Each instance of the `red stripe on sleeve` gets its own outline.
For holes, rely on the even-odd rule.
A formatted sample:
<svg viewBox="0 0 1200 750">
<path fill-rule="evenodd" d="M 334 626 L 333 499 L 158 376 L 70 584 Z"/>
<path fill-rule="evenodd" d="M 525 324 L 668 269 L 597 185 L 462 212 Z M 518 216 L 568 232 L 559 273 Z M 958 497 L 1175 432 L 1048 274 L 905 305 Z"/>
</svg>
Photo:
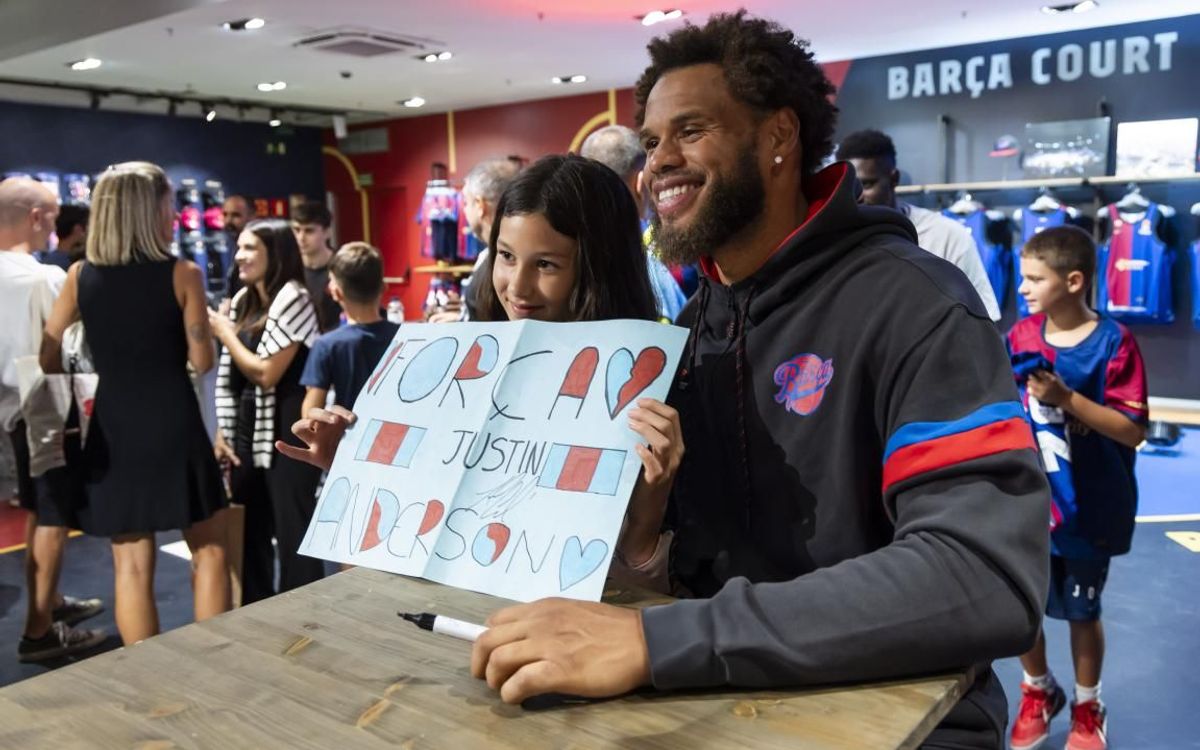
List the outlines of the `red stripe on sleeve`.
<svg viewBox="0 0 1200 750">
<path fill-rule="evenodd" d="M 1031 429 L 1024 418 L 1014 417 L 960 433 L 914 444 L 900 449 L 893 453 L 885 465 L 883 475 L 883 491 L 887 491 L 890 486 L 909 478 L 955 464 L 1010 450 L 1036 449 Z"/>
</svg>

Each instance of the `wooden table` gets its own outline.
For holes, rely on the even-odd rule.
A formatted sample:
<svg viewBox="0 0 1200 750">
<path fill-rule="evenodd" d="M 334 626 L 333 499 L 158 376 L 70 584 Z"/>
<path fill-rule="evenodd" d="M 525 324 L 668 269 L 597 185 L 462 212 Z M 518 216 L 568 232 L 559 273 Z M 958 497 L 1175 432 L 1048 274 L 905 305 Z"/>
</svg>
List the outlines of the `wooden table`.
<svg viewBox="0 0 1200 750">
<path fill-rule="evenodd" d="M 362 748 L 508 748 L 519 750 L 546 748 L 731 748 L 848 750 L 915 748 L 963 693 L 968 677 L 962 674 L 848 688 L 796 691 L 634 695 L 615 700 L 535 711 L 503 704 L 487 686 L 469 675 L 469 643 L 419 630 L 395 616 L 397 610 L 432 611 L 479 622 L 501 603 L 492 597 L 360 568 L 203 622 L 0 689 L 0 748 L 115 748 L 145 750 L 176 748 L 313 748 L 347 750 Z"/>
</svg>

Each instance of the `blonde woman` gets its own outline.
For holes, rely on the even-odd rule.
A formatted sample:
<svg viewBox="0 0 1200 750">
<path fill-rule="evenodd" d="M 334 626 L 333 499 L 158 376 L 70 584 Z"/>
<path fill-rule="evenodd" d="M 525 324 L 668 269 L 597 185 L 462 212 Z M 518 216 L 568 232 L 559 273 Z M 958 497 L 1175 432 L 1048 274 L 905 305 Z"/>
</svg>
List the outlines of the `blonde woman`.
<svg viewBox="0 0 1200 750">
<path fill-rule="evenodd" d="M 171 185 L 160 167 L 146 162 L 127 162 L 110 167 L 99 179 L 93 194 L 85 260 L 73 265 L 46 326 L 41 361 L 46 372 L 62 372 L 60 341 L 68 324 L 82 318 L 99 382 L 82 460 L 86 471 L 87 506 L 80 511 L 80 524 L 88 534 L 111 537 L 114 563 L 116 623 L 125 645 L 156 635 L 159 625 L 153 590 L 156 532 L 181 528 L 192 554 L 195 617 L 199 621 L 228 610 L 231 602 L 226 564 L 224 508 L 227 504 L 220 475 L 185 366 L 190 362 L 199 373 L 212 369 L 214 354 L 201 273 L 196 264 L 174 258 L 169 252 L 175 215 Z"/>
</svg>

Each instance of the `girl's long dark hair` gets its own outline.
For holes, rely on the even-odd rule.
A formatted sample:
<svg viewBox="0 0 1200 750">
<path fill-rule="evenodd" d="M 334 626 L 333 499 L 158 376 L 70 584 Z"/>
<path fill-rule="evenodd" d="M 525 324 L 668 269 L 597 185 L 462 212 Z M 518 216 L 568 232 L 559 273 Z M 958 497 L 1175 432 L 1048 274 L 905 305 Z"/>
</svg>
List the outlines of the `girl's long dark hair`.
<svg viewBox="0 0 1200 750">
<path fill-rule="evenodd" d="M 264 283 L 266 290 L 266 300 L 261 299 L 254 288 L 242 295 L 237 311 L 237 329 L 260 328 L 265 325 L 266 313 L 278 292 L 290 281 L 304 282 L 303 267 L 297 241 L 289 223 L 280 219 L 257 219 L 248 223 L 244 231 L 250 231 L 263 243 L 267 252 L 267 269 Z"/>
<path fill-rule="evenodd" d="M 552 155 L 541 158 L 518 175 L 500 196 L 489 240 L 490 251 L 477 281 L 477 315 L 481 320 L 503 321 L 508 319 L 495 291 L 492 279 L 501 223 L 506 216 L 542 215 L 555 231 L 578 242 L 578 276 L 568 306 L 571 321 L 593 321 L 623 318 L 657 320 L 657 304 L 650 282 L 636 206 L 628 187 L 611 169 L 596 161 L 573 155 Z"/>
</svg>

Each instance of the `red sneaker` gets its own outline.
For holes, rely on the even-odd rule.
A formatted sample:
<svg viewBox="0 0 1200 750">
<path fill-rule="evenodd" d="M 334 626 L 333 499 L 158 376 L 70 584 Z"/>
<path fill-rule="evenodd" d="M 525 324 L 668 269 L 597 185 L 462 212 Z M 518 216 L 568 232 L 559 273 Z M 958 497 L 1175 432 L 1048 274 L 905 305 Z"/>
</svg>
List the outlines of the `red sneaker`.
<svg viewBox="0 0 1200 750">
<path fill-rule="evenodd" d="M 1107 746 L 1107 720 L 1105 707 L 1097 700 L 1093 700 L 1082 703 L 1073 704 L 1071 712 L 1071 727 L 1066 744 L 1065 750 L 1105 750 Z"/>
<path fill-rule="evenodd" d="M 1022 696 L 1017 717 L 1014 722 L 1010 737 L 1010 747 L 1014 750 L 1034 750 L 1042 745 L 1048 737 L 1048 727 L 1051 719 L 1061 711 L 1066 703 L 1066 696 L 1058 685 L 1054 685 L 1048 690 L 1039 689 L 1023 682 L 1021 686 Z"/>
</svg>

